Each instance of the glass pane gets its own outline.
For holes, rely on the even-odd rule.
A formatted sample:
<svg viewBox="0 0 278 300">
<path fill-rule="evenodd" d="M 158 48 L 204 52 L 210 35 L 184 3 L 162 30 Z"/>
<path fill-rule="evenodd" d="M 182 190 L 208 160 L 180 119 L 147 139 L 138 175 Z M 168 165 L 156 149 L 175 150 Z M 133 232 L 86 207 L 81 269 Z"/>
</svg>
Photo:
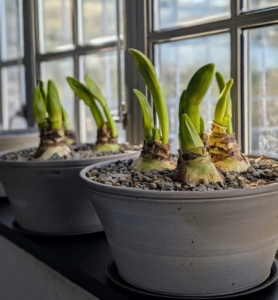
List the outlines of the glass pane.
<svg viewBox="0 0 278 300">
<path fill-rule="evenodd" d="M 65 108 L 69 115 L 73 126 L 75 127 L 74 106 L 74 95 L 66 80 L 66 76 L 73 76 L 74 73 L 73 68 L 73 58 L 64 58 L 66 59 L 56 60 L 41 63 L 41 78 L 45 83 L 46 86 L 49 79 L 53 80 L 56 85 L 59 92 L 60 99 L 63 106 Z"/>
<path fill-rule="evenodd" d="M 22 0 L 2 0 L 0 3 L 0 26 L 1 32 L 0 30 L 1 48 L 1 58 L 3 61 L 15 59 L 23 57 L 23 40 L 22 11 Z"/>
<path fill-rule="evenodd" d="M 251 144 L 250 148 L 252 154 L 261 154 L 277 156 L 278 152 L 278 87 L 277 83 L 278 69 L 278 25 L 265 27 L 254 29 L 249 31 L 249 69 L 248 71 L 249 75 L 248 86 L 249 94 L 249 105 L 248 109 L 251 128 Z"/>
<path fill-rule="evenodd" d="M 111 41 L 117 40 L 117 23 L 116 0 L 82 0 L 82 17 L 83 37 L 80 41 L 81 44 L 98 44 Z M 122 1 L 118 1 L 120 2 L 120 10 L 122 14 Z M 122 20 L 121 22 L 121 32 L 122 30 Z"/>
<path fill-rule="evenodd" d="M 185 40 L 157 45 L 155 47 L 155 65 L 167 103 L 169 115 L 170 129 L 170 136 L 171 152 L 176 153 L 179 146 L 177 137 L 179 124 L 178 119 L 178 114 L 179 100 L 183 90 L 187 88 L 189 81 L 198 68 L 209 63 L 215 63 L 217 71 L 222 73 L 227 81 L 230 77 L 230 35 L 227 33 Z M 205 129 L 207 133 L 210 128 L 210 123 L 213 119 L 215 106 L 219 96 L 219 91 L 215 78 L 201 106 L 201 111 L 205 124 Z"/>
<path fill-rule="evenodd" d="M 52 51 L 58 51 L 65 50 L 73 48 L 73 34 L 72 30 L 73 26 L 72 21 L 72 0 L 38 0 L 38 9 L 39 31 L 40 38 L 39 39 L 39 48 L 41 53 Z"/>
<path fill-rule="evenodd" d="M 118 142 L 121 143 L 125 142 L 126 138 L 126 134 L 122 124 L 120 121 L 119 104 L 118 84 L 117 61 L 117 51 L 112 51 L 108 52 L 83 56 L 81 58 L 81 78 L 83 78 L 84 74 L 88 74 L 96 83 L 101 89 L 105 97 L 106 97 L 107 103 L 116 122 L 118 133 Z M 95 142 L 97 133 L 97 129 L 90 110 L 86 106 L 86 141 L 91 143 Z M 122 82 L 123 84 L 123 63 L 121 66 L 122 72 L 121 71 Z M 124 104 L 124 96 L 122 92 L 122 98 L 121 103 Z"/>
<path fill-rule="evenodd" d="M 25 113 L 25 89 L 24 70 L 24 66 L 13 66 L 11 67 L 4 67 L 1 72 L 2 78 L 2 124 L 0 124 L 0 128 L 4 130 L 13 129 L 23 129 L 27 128 L 27 122 L 24 117 Z"/>
<path fill-rule="evenodd" d="M 154 0 L 154 30 L 158 30 L 167 28 L 171 27 L 184 26 L 188 26 L 201 23 L 207 22 L 218 19 L 229 18 L 230 16 L 230 0 L 209 0 L 211 1 L 205 0 Z"/>
<path fill-rule="evenodd" d="M 263 9 L 266 8 L 276 6 L 278 5 L 278 1 L 276 0 L 245 0 L 243 9 L 244 11 L 253 10 Z"/>
</svg>

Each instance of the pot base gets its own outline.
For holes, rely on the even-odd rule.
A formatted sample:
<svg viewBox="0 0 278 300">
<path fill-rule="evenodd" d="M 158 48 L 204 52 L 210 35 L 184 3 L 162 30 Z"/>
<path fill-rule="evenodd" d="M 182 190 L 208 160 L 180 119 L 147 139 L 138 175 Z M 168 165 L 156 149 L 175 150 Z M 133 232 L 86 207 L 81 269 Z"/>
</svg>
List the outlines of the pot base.
<svg viewBox="0 0 278 300">
<path fill-rule="evenodd" d="M 51 233 L 37 232 L 26 230 L 19 226 L 16 220 L 15 219 L 12 223 L 12 228 L 17 231 L 25 235 L 32 236 L 73 236 L 80 235 L 91 234 L 101 232 L 105 231 L 103 229 L 99 229 L 90 231 L 82 232 L 63 233 Z"/>
<path fill-rule="evenodd" d="M 243 291 L 221 295 L 217 294 L 211 294 L 207 296 L 203 295 L 181 296 L 177 296 L 162 294 L 141 289 L 134 286 L 128 283 L 121 278 L 119 274 L 117 266 L 114 259 L 111 259 L 107 266 L 107 274 L 110 280 L 117 286 L 129 292 L 135 293 L 135 294 L 147 296 L 151 298 L 160 299 L 175 299 L 186 300 L 201 299 L 205 300 L 220 299 L 225 299 L 243 296 L 251 294 L 259 291 L 271 285 L 277 280 L 278 276 L 278 262 L 275 258 L 271 268 L 269 277 L 262 283 L 252 288 Z"/>
</svg>

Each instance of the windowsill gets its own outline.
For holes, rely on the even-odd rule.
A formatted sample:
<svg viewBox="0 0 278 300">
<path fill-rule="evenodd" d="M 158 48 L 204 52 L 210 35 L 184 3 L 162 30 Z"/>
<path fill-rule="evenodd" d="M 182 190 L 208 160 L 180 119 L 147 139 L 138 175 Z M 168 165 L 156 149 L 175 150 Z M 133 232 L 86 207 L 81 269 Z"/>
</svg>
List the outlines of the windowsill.
<svg viewBox="0 0 278 300">
<path fill-rule="evenodd" d="M 25 236 L 13 229 L 12 224 L 14 218 L 9 203 L 0 198 L 0 234 L 10 241 L 70 280 L 91 294 L 101 299 L 111 299 L 116 300 L 133 299 L 131 300 L 140 299 L 154 299 L 158 300 L 160 298 L 137 297 L 132 293 L 124 292 L 113 285 L 106 276 L 106 267 L 112 256 L 106 237 L 104 232 L 92 234 L 68 237 L 47 237 Z M 278 280 L 274 284 L 264 290 L 245 297 L 233 298 L 228 299 L 247 300 L 276 300 L 278 292 Z"/>
</svg>

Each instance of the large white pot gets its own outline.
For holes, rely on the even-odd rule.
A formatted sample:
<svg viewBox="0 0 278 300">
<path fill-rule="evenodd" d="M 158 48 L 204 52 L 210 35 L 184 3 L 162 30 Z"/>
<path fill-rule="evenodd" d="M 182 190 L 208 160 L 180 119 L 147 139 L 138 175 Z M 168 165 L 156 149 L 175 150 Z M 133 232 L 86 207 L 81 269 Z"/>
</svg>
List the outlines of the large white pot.
<svg viewBox="0 0 278 300">
<path fill-rule="evenodd" d="M 92 232 L 101 230 L 102 226 L 89 199 L 82 186 L 79 176 L 79 172 L 86 166 L 90 164 L 107 160 L 112 158 L 119 159 L 123 159 L 132 156 L 138 156 L 137 152 L 98 157 L 92 159 L 45 161 L 32 161 L 28 162 L 12 161 L 6 161 L 0 160 L 0 179 L 7 193 L 14 214 L 17 222 L 20 227 L 26 230 L 38 233 L 59 234 L 70 234 Z"/>
<path fill-rule="evenodd" d="M 137 287 L 150 291 L 172 295 L 193 296 L 204 295 L 208 296 L 223 295 L 251 288 L 263 282 L 269 275 L 278 244 L 278 183 L 247 189 L 199 192 L 188 192 L 146 191 L 137 189 L 108 186 L 92 181 L 86 177 L 86 172 L 95 167 L 99 167 L 112 162 L 99 163 L 85 168 L 79 173 L 88 192 L 106 233 L 120 276 L 129 283 Z"/>
</svg>

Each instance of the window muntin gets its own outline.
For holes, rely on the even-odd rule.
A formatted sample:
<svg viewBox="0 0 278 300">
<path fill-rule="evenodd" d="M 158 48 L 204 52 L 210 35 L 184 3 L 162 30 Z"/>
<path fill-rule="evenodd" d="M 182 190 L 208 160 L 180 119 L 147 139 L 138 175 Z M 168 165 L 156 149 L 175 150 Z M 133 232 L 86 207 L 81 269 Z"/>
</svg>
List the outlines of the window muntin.
<svg viewBox="0 0 278 300">
<path fill-rule="evenodd" d="M 209 0 L 211 1 L 203 0 L 154 0 L 154 30 L 159 30 L 173 27 L 186 26 L 190 26 L 211 21 L 228 18 L 230 17 L 230 0 Z"/>
</svg>

